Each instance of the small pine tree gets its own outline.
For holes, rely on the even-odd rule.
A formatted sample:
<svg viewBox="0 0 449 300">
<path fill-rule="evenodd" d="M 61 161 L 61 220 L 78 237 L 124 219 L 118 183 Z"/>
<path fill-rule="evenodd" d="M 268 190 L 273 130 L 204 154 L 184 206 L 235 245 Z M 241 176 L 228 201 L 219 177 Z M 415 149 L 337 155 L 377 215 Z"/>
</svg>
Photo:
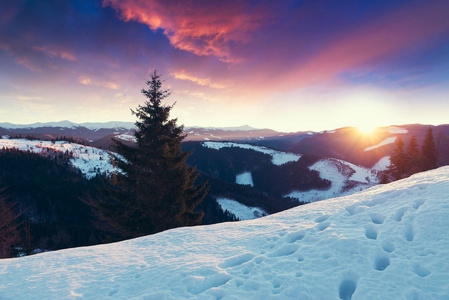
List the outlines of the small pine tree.
<svg viewBox="0 0 449 300">
<path fill-rule="evenodd" d="M 417 173 L 421 171 L 421 154 L 419 150 L 417 141 L 415 136 L 413 135 L 409 142 L 407 148 L 406 156 L 407 174 L 409 176 L 416 173 Z"/>
<path fill-rule="evenodd" d="M 429 127 L 426 134 L 425 139 L 424 139 L 421 152 L 422 152 L 422 170 L 425 171 L 429 170 L 434 169 L 437 167 L 437 153 L 434 139 L 433 135 L 432 128 Z"/>
<path fill-rule="evenodd" d="M 393 180 L 403 179 L 406 175 L 407 166 L 406 157 L 404 150 L 404 143 L 400 137 L 394 142 L 396 147 L 390 159 L 390 164 L 388 167 L 388 172 L 390 176 Z"/>
<path fill-rule="evenodd" d="M 176 126 L 176 119 L 169 119 L 169 113 L 173 106 L 162 105 L 162 100 L 169 96 L 170 92 L 162 89 L 162 83 L 158 74 L 154 71 L 150 80 L 145 83 L 150 87 L 141 91 L 149 99 L 132 112 L 137 118 L 135 136 L 137 143 L 136 147 L 126 145 L 118 140 L 114 140 L 113 146 L 118 154 L 113 157 L 114 164 L 120 170 L 113 179 L 112 201 L 101 203 L 102 215 L 113 222 L 121 231 L 124 237 L 135 237 L 153 233 L 180 226 L 187 226 L 201 224 L 202 214 L 193 210 L 201 202 L 207 193 L 206 184 L 194 186 L 197 176 L 194 168 L 186 165 L 186 160 L 189 153 L 182 152 L 180 144 L 185 137 L 183 133 L 183 126 Z"/>
</svg>

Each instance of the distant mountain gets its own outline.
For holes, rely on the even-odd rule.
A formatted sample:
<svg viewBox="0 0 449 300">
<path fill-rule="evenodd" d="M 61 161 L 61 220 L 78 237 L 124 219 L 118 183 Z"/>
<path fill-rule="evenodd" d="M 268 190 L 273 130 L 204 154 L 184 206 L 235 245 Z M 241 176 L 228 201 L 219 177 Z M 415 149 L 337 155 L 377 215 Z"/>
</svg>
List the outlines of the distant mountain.
<svg viewBox="0 0 449 300">
<path fill-rule="evenodd" d="M 132 140 L 128 137 L 133 135 L 134 123 L 130 122 L 85 123 L 75 123 L 68 121 L 59 121 L 61 122 L 38 123 L 22 125 L 7 123 L 0 123 L 0 136 L 33 136 L 39 139 L 46 139 L 48 140 L 59 137 L 67 137 L 78 138 L 90 145 L 106 149 L 110 146 L 112 137 L 130 142 Z M 282 133 L 268 129 L 258 129 L 245 125 L 238 127 L 228 127 L 224 128 L 208 127 L 185 127 L 184 131 L 187 136 L 185 141 L 190 141 L 251 140 L 259 140 L 267 138 L 287 136 L 290 134 Z"/>
<path fill-rule="evenodd" d="M 342 160 L 320 157 L 308 154 L 305 155 L 277 150 L 243 143 L 205 141 L 207 142 L 186 142 L 182 144 L 183 151 L 193 151 L 186 162 L 197 167 L 197 169 L 221 180 L 247 186 L 280 200 L 274 203 L 247 202 L 235 201 L 246 206 L 245 210 L 269 214 L 283 210 L 289 207 L 293 201 L 297 205 L 303 203 L 312 202 L 353 193 L 378 184 L 378 171 L 385 170 L 390 161 L 386 158 L 372 169 L 361 167 Z M 215 197 L 219 203 L 233 213 L 232 208 L 238 210 L 237 215 L 244 210 L 236 204 L 231 202 L 231 197 Z"/>
<path fill-rule="evenodd" d="M 249 140 L 248 142 L 254 144 L 271 147 L 282 150 L 305 154 L 310 154 L 339 159 L 358 165 L 370 168 L 374 167 L 380 160 L 392 154 L 395 140 L 400 137 L 405 142 L 406 147 L 413 134 L 417 139 L 420 148 L 428 128 L 432 128 L 439 156 L 438 166 L 449 165 L 449 125 L 431 126 L 427 125 L 413 124 L 411 125 L 392 126 L 379 128 L 371 134 L 365 134 L 361 132 L 356 128 L 350 127 L 310 134 L 306 136 L 302 133 L 294 134 L 284 137 L 273 137 L 261 140 Z"/>
<path fill-rule="evenodd" d="M 105 129 L 122 128 L 130 129 L 134 128 L 134 122 L 123 122 L 119 121 L 103 122 L 105 123 L 98 122 L 74 123 L 67 120 L 56 122 L 51 122 L 41 123 L 41 122 L 29 124 L 20 124 L 4 123 L 0 123 L 0 127 L 7 129 L 33 129 L 47 127 L 73 128 L 78 127 L 84 127 L 91 130 Z"/>
</svg>

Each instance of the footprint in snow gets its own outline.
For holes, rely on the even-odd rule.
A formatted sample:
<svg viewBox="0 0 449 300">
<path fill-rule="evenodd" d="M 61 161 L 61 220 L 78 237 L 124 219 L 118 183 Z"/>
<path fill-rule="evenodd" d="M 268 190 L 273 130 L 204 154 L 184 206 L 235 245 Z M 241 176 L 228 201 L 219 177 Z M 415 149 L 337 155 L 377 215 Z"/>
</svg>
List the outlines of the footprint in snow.
<svg viewBox="0 0 449 300">
<path fill-rule="evenodd" d="M 351 279 L 345 279 L 340 283 L 339 290 L 339 298 L 343 300 L 351 300 L 352 296 L 354 293 L 357 287 L 357 285 L 355 281 Z"/>
<path fill-rule="evenodd" d="M 330 222 L 322 222 L 324 223 L 320 223 L 314 227 L 318 230 L 316 231 L 323 231 L 330 226 Z"/>
<path fill-rule="evenodd" d="M 381 214 L 377 213 L 370 213 L 369 215 L 371 219 L 374 224 L 383 224 L 384 220 L 385 220 L 385 216 Z"/>
<path fill-rule="evenodd" d="M 418 209 L 425 203 L 425 199 L 420 199 L 416 201 L 413 206 L 414 209 Z"/>
<path fill-rule="evenodd" d="M 390 260 L 387 254 L 378 254 L 375 259 L 374 265 L 374 269 L 380 271 L 384 271 L 390 264 Z"/>
<path fill-rule="evenodd" d="M 369 224 L 365 226 L 365 234 L 368 239 L 372 239 L 375 240 L 377 239 L 378 233 L 377 229 L 373 224 Z"/>
</svg>

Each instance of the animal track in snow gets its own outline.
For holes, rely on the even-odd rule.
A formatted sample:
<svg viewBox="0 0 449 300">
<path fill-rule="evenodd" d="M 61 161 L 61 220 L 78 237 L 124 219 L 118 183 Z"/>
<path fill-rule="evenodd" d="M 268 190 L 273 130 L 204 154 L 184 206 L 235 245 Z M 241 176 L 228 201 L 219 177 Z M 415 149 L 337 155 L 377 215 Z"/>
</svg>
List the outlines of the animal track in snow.
<svg viewBox="0 0 449 300">
<path fill-rule="evenodd" d="M 232 257 L 224 261 L 223 263 L 219 264 L 219 267 L 225 269 L 225 268 L 229 268 L 244 264 L 254 258 L 256 256 L 252 253 L 246 253 L 236 256 Z"/>
<path fill-rule="evenodd" d="M 358 205 L 360 204 L 355 204 L 351 205 L 344 208 L 349 212 L 350 215 L 354 215 L 359 213 L 365 210 L 364 209 L 364 208 L 360 206 Z"/>
<path fill-rule="evenodd" d="M 412 267 L 414 273 L 421 277 L 426 277 L 430 275 L 431 273 L 428 269 L 418 264 L 413 264 Z"/>
<path fill-rule="evenodd" d="M 390 264 L 390 260 L 388 256 L 387 255 L 379 254 L 375 259 L 374 268 L 379 271 L 384 271 Z"/>
<path fill-rule="evenodd" d="M 298 232 L 290 233 L 290 234 L 286 236 L 285 241 L 288 243 L 295 243 L 297 241 L 301 240 L 305 237 L 305 233 L 304 231 L 300 231 Z"/>
<path fill-rule="evenodd" d="M 412 221 L 411 222 L 407 224 L 405 232 L 405 239 L 410 242 L 412 242 L 414 239 L 415 234 Z"/>
<path fill-rule="evenodd" d="M 324 223 L 319 223 L 316 227 L 317 230 L 319 231 L 323 231 L 327 228 L 329 227 L 330 223 L 331 222 L 322 222 Z"/>
<path fill-rule="evenodd" d="M 343 300 L 350 300 L 356 289 L 356 282 L 350 279 L 345 279 L 340 283 L 339 292 L 339 298 Z"/>
<path fill-rule="evenodd" d="M 320 223 L 325 221 L 331 216 L 327 215 L 320 215 L 322 216 L 318 216 L 314 221 L 318 223 Z"/>
<path fill-rule="evenodd" d="M 402 218 L 407 210 L 407 207 L 402 207 L 400 208 L 396 211 L 396 212 L 394 216 L 394 220 L 398 222 L 401 222 L 402 220 Z"/>
<path fill-rule="evenodd" d="M 413 206 L 415 209 L 419 209 L 421 206 L 422 205 L 424 204 L 425 200 L 426 199 L 421 199 L 417 200 Z"/>
<path fill-rule="evenodd" d="M 187 278 L 186 287 L 187 291 L 192 294 L 197 295 L 209 289 L 218 287 L 226 284 L 230 279 L 231 281 L 231 276 L 227 274 L 223 273 L 219 273 L 212 276 L 205 277 L 199 276 L 190 276 Z"/>
<path fill-rule="evenodd" d="M 370 213 L 369 215 L 371 219 L 374 224 L 383 224 L 384 220 L 385 220 L 385 216 L 381 214 L 377 213 Z"/>
<path fill-rule="evenodd" d="M 367 238 L 375 240 L 377 239 L 378 232 L 376 227 L 374 225 L 370 224 L 365 226 L 365 234 Z"/>
<path fill-rule="evenodd" d="M 286 244 L 284 245 L 278 249 L 268 254 L 269 257 L 275 257 L 286 256 L 290 255 L 294 253 L 298 250 L 299 246 L 296 244 Z"/>
<path fill-rule="evenodd" d="M 389 253 L 391 253 L 395 250 L 395 246 L 392 242 L 388 241 L 384 241 L 383 240 L 382 245 L 383 250 Z"/>
</svg>

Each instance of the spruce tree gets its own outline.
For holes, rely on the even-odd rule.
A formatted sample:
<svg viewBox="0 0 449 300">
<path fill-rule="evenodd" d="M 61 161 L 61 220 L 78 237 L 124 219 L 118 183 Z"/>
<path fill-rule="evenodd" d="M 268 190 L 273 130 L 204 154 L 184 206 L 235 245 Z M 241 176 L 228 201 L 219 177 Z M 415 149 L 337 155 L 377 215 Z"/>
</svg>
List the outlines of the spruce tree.
<svg viewBox="0 0 449 300">
<path fill-rule="evenodd" d="M 424 139 L 421 152 L 422 152 L 422 167 L 423 171 L 434 169 L 437 167 L 437 153 L 434 139 L 433 135 L 432 128 L 429 127 L 426 133 L 425 139 Z"/>
<path fill-rule="evenodd" d="M 390 158 L 390 164 L 388 167 L 388 172 L 392 178 L 394 180 L 403 179 L 406 175 L 406 171 L 407 167 L 406 158 L 404 150 L 404 143 L 400 137 L 395 141 L 395 145 L 396 147 L 394 151 L 394 152 Z"/>
<path fill-rule="evenodd" d="M 185 136 L 183 132 L 183 126 L 176 126 L 177 119 L 169 119 L 169 113 L 173 106 L 163 105 L 162 101 L 170 95 L 170 91 L 162 89 L 162 82 L 155 70 L 150 79 L 146 83 L 149 89 L 142 89 L 142 93 L 147 97 L 145 103 L 131 112 L 137 117 L 135 134 L 136 142 L 136 147 L 126 145 L 118 140 L 114 140 L 113 147 L 118 154 L 112 159 L 119 170 L 115 177 L 111 201 L 101 204 L 102 214 L 121 230 L 121 234 L 125 237 L 135 237 L 157 232 L 176 227 L 200 224 L 203 214 L 193 210 L 201 202 L 207 193 L 206 184 L 195 186 L 197 175 L 194 168 L 186 165 L 186 159 L 190 153 L 183 152 L 180 145 Z"/>
<path fill-rule="evenodd" d="M 406 163 L 407 175 L 409 176 L 413 174 L 417 173 L 421 171 L 421 154 L 419 150 L 417 141 L 415 136 L 413 135 L 409 142 L 408 147 L 407 145 L 406 159 Z"/>
</svg>

